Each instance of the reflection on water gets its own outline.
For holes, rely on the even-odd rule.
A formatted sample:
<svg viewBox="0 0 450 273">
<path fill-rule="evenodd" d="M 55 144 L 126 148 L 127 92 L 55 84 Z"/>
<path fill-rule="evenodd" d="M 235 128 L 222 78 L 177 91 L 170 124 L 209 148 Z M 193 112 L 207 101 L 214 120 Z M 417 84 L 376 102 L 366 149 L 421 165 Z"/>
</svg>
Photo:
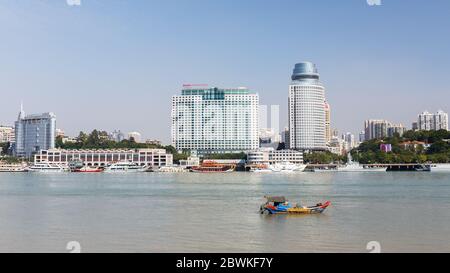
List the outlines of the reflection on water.
<svg viewBox="0 0 450 273">
<path fill-rule="evenodd" d="M 384 252 L 450 251 L 450 174 L 420 173 L 331 173 L 271 174 L 232 173 L 228 174 L 164 174 L 150 173 L 121 175 L 109 174 L 0 174 L 0 252 L 65 252 L 66 243 L 70 241 L 80 241 L 83 252 L 322 252 L 367 252 L 366 245 L 368 241 L 379 241 Z M 257 212 L 265 195 L 284 195 L 292 202 L 310 206 L 330 199 L 332 206 L 321 215 L 262 215 Z"/>
</svg>

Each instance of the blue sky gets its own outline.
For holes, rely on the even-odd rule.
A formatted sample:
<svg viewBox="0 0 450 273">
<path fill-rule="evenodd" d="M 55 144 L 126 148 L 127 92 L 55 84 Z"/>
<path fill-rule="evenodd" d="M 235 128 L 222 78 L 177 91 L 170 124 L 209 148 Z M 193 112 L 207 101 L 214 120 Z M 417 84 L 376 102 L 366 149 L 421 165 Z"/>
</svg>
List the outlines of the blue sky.
<svg viewBox="0 0 450 273">
<path fill-rule="evenodd" d="M 281 126 L 287 124 L 287 96 L 291 73 L 295 63 L 308 59 L 317 64 L 332 110 L 332 126 L 342 131 L 360 132 L 366 118 L 383 118 L 409 126 L 419 112 L 426 110 L 436 112 L 439 108 L 450 112 L 450 0 L 383 0 L 381 6 L 368 6 L 365 0 L 244 0 L 160 0 L 81 0 L 81 6 L 68 6 L 65 0 L 0 0 L 0 124 L 12 124 L 16 117 L 22 99 L 27 113 L 51 111 L 56 112 L 58 127 L 72 135 L 97 128 L 106 130 L 139 131 L 147 138 L 158 138 L 168 143 L 170 139 L 170 108 L 171 96 L 179 93 L 183 83 L 206 83 L 213 86 L 226 87 L 246 86 L 259 93 L 262 104 L 280 104 Z"/>
</svg>

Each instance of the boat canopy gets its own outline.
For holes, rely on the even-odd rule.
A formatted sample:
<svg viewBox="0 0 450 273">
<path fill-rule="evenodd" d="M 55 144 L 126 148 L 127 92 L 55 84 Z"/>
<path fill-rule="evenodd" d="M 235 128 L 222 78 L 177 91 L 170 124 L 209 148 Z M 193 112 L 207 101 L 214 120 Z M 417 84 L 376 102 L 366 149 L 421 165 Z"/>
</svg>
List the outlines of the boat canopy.
<svg viewBox="0 0 450 273">
<path fill-rule="evenodd" d="M 267 202 L 281 203 L 285 203 L 286 202 L 286 198 L 283 196 L 265 196 L 265 197 L 267 200 Z"/>
</svg>

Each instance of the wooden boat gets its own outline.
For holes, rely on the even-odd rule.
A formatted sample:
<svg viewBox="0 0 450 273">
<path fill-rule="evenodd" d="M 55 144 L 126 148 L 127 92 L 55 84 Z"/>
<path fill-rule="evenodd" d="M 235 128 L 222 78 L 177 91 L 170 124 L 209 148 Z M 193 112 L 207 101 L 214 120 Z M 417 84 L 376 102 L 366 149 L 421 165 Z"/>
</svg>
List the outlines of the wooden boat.
<svg viewBox="0 0 450 273">
<path fill-rule="evenodd" d="M 192 167 L 191 171 L 193 172 L 200 173 L 222 173 L 235 171 L 233 166 L 220 164 L 212 161 L 204 161 L 201 165 L 196 167 Z"/>
<path fill-rule="evenodd" d="M 266 196 L 266 202 L 260 208 L 260 213 L 263 214 L 318 214 L 323 212 L 327 207 L 331 205 L 331 201 L 327 201 L 324 203 L 319 203 L 313 206 L 304 207 L 306 206 L 300 206 L 296 204 L 294 205 L 288 202 L 284 196 L 276 196 L 272 197 L 270 196 Z"/>
</svg>

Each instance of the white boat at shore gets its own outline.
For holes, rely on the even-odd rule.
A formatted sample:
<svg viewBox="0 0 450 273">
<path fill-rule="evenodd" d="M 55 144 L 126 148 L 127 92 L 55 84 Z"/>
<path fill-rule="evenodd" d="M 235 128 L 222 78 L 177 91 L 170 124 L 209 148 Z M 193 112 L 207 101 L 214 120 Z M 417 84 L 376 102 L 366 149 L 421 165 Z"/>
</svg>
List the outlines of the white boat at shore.
<svg viewBox="0 0 450 273">
<path fill-rule="evenodd" d="M 150 168 L 147 166 L 139 166 L 138 164 L 130 162 L 117 162 L 119 163 L 114 163 L 109 166 L 105 168 L 104 172 L 107 173 L 130 173 L 145 172 Z"/>
<path fill-rule="evenodd" d="M 60 165 L 61 164 L 42 163 L 35 163 L 35 164 L 31 166 L 28 168 L 30 172 L 50 173 L 58 173 L 65 172 L 69 171 L 69 170 L 68 166 Z"/>
<path fill-rule="evenodd" d="M 295 164 L 288 162 L 281 162 L 283 163 L 278 163 L 270 165 L 269 164 L 269 169 L 273 172 L 303 172 L 306 168 L 307 166 L 303 164 Z"/>
<path fill-rule="evenodd" d="M 189 172 L 189 170 L 183 167 L 177 166 L 162 166 L 157 169 L 154 170 L 154 172 L 161 173 L 180 173 Z"/>
<path fill-rule="evenodd" d="M 255 169 L 251 169 L 250 172 L 257 173 L 272 173 L 273 171 L 271 169 L 267 168 L 253 168 Z"/>
<path fill-rule="evenodd" d="M 27 172 L 28 170 L 27 165 L 25 164 L 11 164 L 1 163 L 0 166 L 0 172 Z"/>
<path fill-rule="evenodd" d="M 431 172 L 450 172 L 450 164 L 448 163 L 444 163 L 440 164 L 431 164 Z"/>
</svg>

